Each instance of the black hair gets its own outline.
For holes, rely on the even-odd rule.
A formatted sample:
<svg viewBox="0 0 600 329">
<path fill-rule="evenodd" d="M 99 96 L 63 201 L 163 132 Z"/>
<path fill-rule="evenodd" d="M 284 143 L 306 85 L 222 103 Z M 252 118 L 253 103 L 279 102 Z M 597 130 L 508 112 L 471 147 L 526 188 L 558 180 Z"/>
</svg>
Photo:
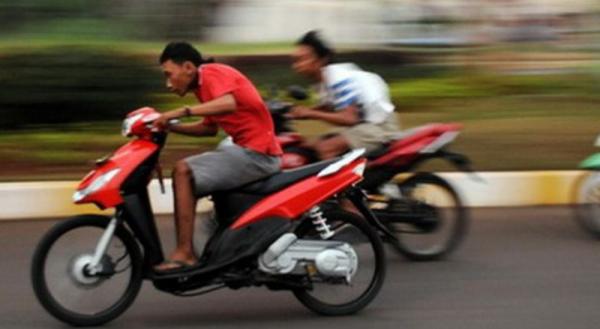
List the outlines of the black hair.
<svg viewBox="0 0 600 329">
<path fill-rule="evenodd" d="M 159 63 L 162 64 L 167 61 L 171 59 L 174 63 L 181 64 L 186 61 L 191 61 L 194 65 L 199 66 L 206 63 L 211 63 L 215 61 L 211 58 L 206 59 L 202 57 L 201 53 L 190 44 L 186 42 L 170 42 L 164 49 L 159 59 Z"/>
<path fill-rule="evenodd" d="M 334 53 L 333 49 L 321 38 L 318 31 L 312 30 L 303 35 L 296 43 L 296 45 L 302 45 L 307 46 L 312 48 L 317 56 L 322 59 L 327 59 L 328 64 L 333 61 Z"/>
</svg>

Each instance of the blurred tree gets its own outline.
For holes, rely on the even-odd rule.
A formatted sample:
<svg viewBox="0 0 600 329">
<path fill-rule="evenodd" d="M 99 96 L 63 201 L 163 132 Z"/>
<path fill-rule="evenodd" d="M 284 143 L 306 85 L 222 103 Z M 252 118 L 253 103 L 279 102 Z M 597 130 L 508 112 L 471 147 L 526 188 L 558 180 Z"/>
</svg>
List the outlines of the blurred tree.
<svg viewBox="0 0 600 329">
<path fill-rule="evenodd" d="M 121 119 L 128 111 L 151 103 L 151 93 L 164 89 L 154 61 L 146 61 L 138 57 L 95 51 L 74 47 L 48 49 L 43 51 L 7 55 L 0 58 L 0 128 L 18 128 L 28 124 L 57 123 L 100 120 Z"/>
<path fill-rule="evenodd" d="M 147 39 L 151 39 L 170 40 L 174 39 L 199 40 L 205 37 L 204 32 L 204 28 L 214 23 L 213 18 L 215 12 L 223 1 L 211 0 L 174 0 L 170 1 L 158 0 L 113 0 L 119 6 L 111 6 L 111 11 L 130 22 L 137 27 L 132 31 L 136 37 L 141 37 Z"/>
<path fill-rule="evenodd" d="M 64 19 L 89 13 L 95 8 L 101 7 L 102 0 L 97 1 L 99 6 L 88 7 L 85 0 L 22 0 L 18 1 L 0 0 L 0 31 L 5 33 L 18 28 L 32 24 L 41 23 L 51 20 Z"/>
<path fill-rule="evenodd" d="M 100 37 L 107 33 L 119 33 L 118 37 L 125 37 L 150 40 L 167 40 L 176 39 L 199 40 L 205 37 L 204 33 L 205 27 L 214 24 L 214 13 L 223 1 L 208 0 L 97 0 L 92 2 L 84 0 L 26 0 L 16 1 L 0 0 L 0 36 L 16 32 L 22 29 L 41 35 L 48 32 L 44 27 L 52 23 L 69 26 L 73 29 L 77 29 L 77 23 L 84 30 L 90 30 L 90 26 L 82 26 L 91 20 L 96 21 L 98 28 L 87 37 L 94 37 L 94 32 Z M 106 31 L 102 27 L 109 27 L 115 23 L 125 27 L 115 31 Z M 69 22 L 76 22 L 75 26 L 68 25 Z"/>
</svg>

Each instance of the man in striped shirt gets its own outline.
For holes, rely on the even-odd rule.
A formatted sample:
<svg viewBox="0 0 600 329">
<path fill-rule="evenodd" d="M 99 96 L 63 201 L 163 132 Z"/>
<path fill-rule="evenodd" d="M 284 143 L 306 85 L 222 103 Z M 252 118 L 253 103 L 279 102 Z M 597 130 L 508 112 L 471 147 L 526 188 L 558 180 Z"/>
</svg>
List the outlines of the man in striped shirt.
<svg viewBox="0 0 600 329">
<path fill-rule="evenodd" d="M 316 83 L 321 103 L 316 107 L 296 106 L 289 112 L 288 117 L 295 119 L 313 119 L 320 120 L 345 128 L 335 134 L 328 134 L 320 138 L 312 145 L 320 159 L 328 159 L 339 155 L 350 149 L 364 148 L 368 151 L 374 150 L 382 144 L 390 140 L 398 131 L 394 110 L 394 105 L 391 103 L 387 86 L 381 77 L 373 73 L 364 71 L 352 63 L 332 64 L 334 52 L 318 35 L 316 31 L 311 31 L 306 34 L 297 42 L 295 51 L 292 55 L 293 62 L 292 67 L 297 73 L 306 77 Z"/>
</svg>

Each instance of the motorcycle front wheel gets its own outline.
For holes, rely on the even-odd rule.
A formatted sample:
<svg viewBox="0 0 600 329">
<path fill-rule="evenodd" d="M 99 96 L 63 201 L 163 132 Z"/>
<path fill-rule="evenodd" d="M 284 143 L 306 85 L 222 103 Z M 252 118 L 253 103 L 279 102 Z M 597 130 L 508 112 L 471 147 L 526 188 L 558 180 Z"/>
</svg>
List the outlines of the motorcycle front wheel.
<svg viewBox="0 0 600 329">
<path fill-rule="evenodd" d="M 584 230 L 593 236 L 600 239 L 600 172 L 592 172 L 583 179 L 577 191 L 577 201 L 575 206 L 576 212 L 576 217 L 577 221 Z"/>
<path fill-rule="evenodd" d="M 461 201 L 458 194 L 450 184 L 439 176 L 428 173 L 418 173 L 397 184 L 401 199 L 387 201 L 385 209 L 374 209 L 375 214 L 383 211 L 387 216 L 380 216 L 381 220 L 396 237 L 398 241 L 390 241 L 396 250 L 409 259 L 415 261 L 428 261 L 441 259 L 453 251 L 465 237 L 468 226 L 468 213 Z"/>
<path fill-rule="evenodd" d="M 310 279 L 312 289 L 298 289 L 293 291 L 294 295 L 304 306 L 317 313 L 324 315 L 345 315 L 354 313 L 364 308 L 373 300 L 380 290 L 384 280 L 386 267 L 384 249 L 381 240 L 375 230 L 362 218 L 354 214 L 343 211 L 333 211 L 326 214 L 327 221 L 334 233 L 327 241 L 339 241 L 349 244 L 356 253 L 358 260 L 357 270 L 349 283 L 344 280 L 327 280 L 327 278 Z M 305 220 L 296 231 L 297 238 L 320 240 L 320 235 L 315 231 L 314 226 L 310 220 Z"/>
<path fill-rule="evenodd" d="M 54 227 L 43 237 L 34 253 L 31 269 L 31 280 L 36 297 L 44 308 L 52 315 L 62 321 L 75 326 L 96 326 L 107 322 L 117 317 L 129 307 L 136 297 L 142 285 L 142 256 L 136 241 L 128 231 L 121 225 L 116 229 L 105 254 L 100 261 L 103 270 L 95 274 L 90 273 L 88 266 L 93 256 L 96 245 L 110 221 L 110 217 L 95 215 L 81 215 L 60 223 Z"/>
</svg>

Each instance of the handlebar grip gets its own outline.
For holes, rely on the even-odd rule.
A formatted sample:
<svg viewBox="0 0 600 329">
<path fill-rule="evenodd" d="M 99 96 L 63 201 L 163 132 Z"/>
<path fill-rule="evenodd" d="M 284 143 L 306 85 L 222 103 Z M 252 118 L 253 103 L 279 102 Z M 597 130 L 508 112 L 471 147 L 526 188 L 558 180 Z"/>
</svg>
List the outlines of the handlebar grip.
<svg viewBox="0 0 600 329">
<path fill-rule="evenodd" d="M 162 130 L 156 127 L 155 127 L 153 122 L 148 122 L 147 124 L 146 122 L 146 127 L 147 127 L 153 132 L 159 132 Z M 171 119 L 167 121 L 167 126 L 170 126 L 179 124 L 182 122 L 178 119 Z"/>
</svg>

